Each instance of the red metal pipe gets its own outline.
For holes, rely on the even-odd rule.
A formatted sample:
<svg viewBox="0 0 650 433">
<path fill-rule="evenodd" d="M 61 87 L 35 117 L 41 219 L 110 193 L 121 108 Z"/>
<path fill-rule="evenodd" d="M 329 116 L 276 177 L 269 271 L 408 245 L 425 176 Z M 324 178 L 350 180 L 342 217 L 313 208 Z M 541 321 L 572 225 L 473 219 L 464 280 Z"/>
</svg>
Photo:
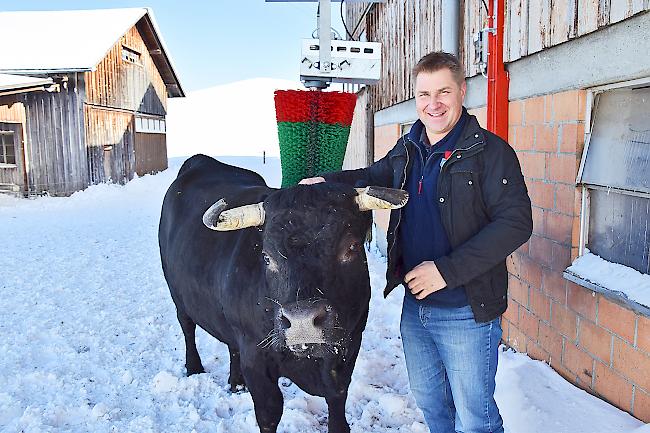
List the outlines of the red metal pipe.
<svg viewBox="0 0 650 433">
<path fill-rule="evenodd" d="M 504 34 L 505 8 L 505 0 L 489 0 L 489 27 L 497 30 L 488 32 L 488 65 L 487 69 L 488 81 L 487 122 L 487 129 L 505 140 L 508 140 L 508 101 L 509 77 L 504 65 L 503 58 Z"/>
</svg>

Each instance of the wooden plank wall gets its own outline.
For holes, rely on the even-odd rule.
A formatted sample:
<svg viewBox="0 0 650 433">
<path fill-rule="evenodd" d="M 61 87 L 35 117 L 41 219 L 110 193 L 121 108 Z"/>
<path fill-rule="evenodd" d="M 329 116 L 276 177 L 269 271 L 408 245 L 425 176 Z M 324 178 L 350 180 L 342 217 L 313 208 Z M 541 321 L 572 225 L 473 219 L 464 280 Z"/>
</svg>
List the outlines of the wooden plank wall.
<svg viewBox="0 0 650 433">
<path fill-rule="evenodd" d="M 488 15 L 483 4 L 482 0 L 462 0 L 460 5 L 461 11 L 461 34 L 459 50 L 459 57 L 465 68 L 465 73 L 467 77 L 471 77 L 480 73 L 479 65 L 474 63 L 476 55 L 476 52 L 473 41 L 474 34 L 478 32 L 482 29 L 488 27 Z"/>
<path fill-rule="evenodd" d="M 642 0 L 567 0 L 560 2 L 556 0 L 507 0 L 506 21 L 506 38 L 507 44 L 504 54 L 504 61 L 509 62 L 595 31 L 628 18 L 641 12 L 650 10 L 650 2 Z"/>
<path fill-rule="evenodd" d="M 87 103 L 92 105 L 136 111 L 143 113 L 165 116 L 166 112 L 167 100 L 167 91 L 162 79 L 142 38 L 136 27 L 132 27 L 111 49 L 106 56 L 99 64 L 96 71 L 86 73 L 86 81 Z M 136 64 L 122 60 L 122 46 L 125 46 L 139 53 L 142 64 Z"/>
<path fill-rule="evenodd" d="M 155 173 L 164 170 L 168 167 L 168 161 L 166 147 L 166 134 L 142 133 L 135 133 L 135 171 L 140 177 L 146 174 Z"/>
<path fill-rule="evenodd" d="M 364 33 L 368 41 L 382 42 L 382 75 L 379 83 L 370 87 L 370 105 L 373 112 L 413 98 L 413 85 L 409 71 L 422 55 L 441 48 L 441 0 L 389 0 L 385 3 L 374 4 L 354 36 Z M 506 31 L 504 49 L 504 61 L 509 62 L 594 31 L 650 9 L 650 0 L 506 0 Z M 479 74 L 478 66 L 474 64 L 475 53 L 472 36 L 487 25 L 487 14 L 481 0 L 459 0 L 461 4 L 461 38 L 459 50 L 459 56 L 464 64 L 467 78 Z M 366 7 L 365 3 L 346 3 L 346 16 L 350 31 L 358 21 Z"/>
<path fill-rule="evenodd" d="M 163 120 L 167 109 L 167 89 L 140 33 L 134 26 L 116 43 L 98 66 L 96 71 L 86 73 L 87 106 L 85 111 L 86 115 L 86 138 L 90 163 L 91 180 L 93 184 L 108 181 L 124 183 L 133 178 L 136 173 L 141 174 L 161 170 L 167 167 L 166 139 L 164 133 L 154 139 L 134 132 L 134 115 L 138 113 L 160 116 Z M 140 53 L 140 65 L 122 59 L 123 46 Z"/>
<path fill-rule="evenodd" d="M 129 112 L 105 109 L 85 105 L 86 131 L 86 144 L 88 151 L 91 184 L 96 184 L 104 182 L 113 182 L 123 184 L 132 179 L 135 172 L 134 133 L 133 115 Z"/>
<path fill-rule="evenodd" d="M 11 96 L 0 97 L 0 122 L 17 123 L 21 125 L 22 136 L 21 147 L 16 149 L 16 167 L 12 168 L 0 168 L 0 183 L 17 185 L 21 191 L 25 191 L 26 187 L 25 182 L 24 149 L 25 125 L 26 121 L 24 104 L 19 101 L 20 95 L 9 95 Z"/>
<path fill-rule="evenodd" d="M 368 86 L 357 92 L 357 100 L 355 108 L 343 165 L 344 170 L 366 167 L 373 162 L 373 129 L 372 114 L 369 110 L 369 99 Z"/>
<path fill-rule="evenodd" d="M 84 142 L 83 101 L 85 88 L 82 74 L 70 73 L 65 84 L 60 86 L 60 92 L 38 92 L 27 94 L 25 103 L 26 111 L 26 155 L 29 192 L 39 194 L 46 191 L 51 195 L 67 195 L 85 188 L 88 184 L 88 164 Z"/>
<path fill-rule="evenodd" d="M 365 27 L 367 40 L 382 43 L 382 55 L 381 78 L 379 83 L 370 87 L 369 97 L 370 107 L 373 112 L 413 97 L 413 85 L 411 77 L 411 69 L 422 55 L 440 48 L 441 41 L 439 9 L 442 0 L 415 0 L 406 2 L 390 0 L 386 3 L 374 4 L 365 18 L 365 23 L 360 26 L 361 30 L 354 34 L 356 38 Z M 348 27 L 353 27 L 358 21 L 366 6 L 364 3 L 348 3 L 346 11 Z"/>
</svg>

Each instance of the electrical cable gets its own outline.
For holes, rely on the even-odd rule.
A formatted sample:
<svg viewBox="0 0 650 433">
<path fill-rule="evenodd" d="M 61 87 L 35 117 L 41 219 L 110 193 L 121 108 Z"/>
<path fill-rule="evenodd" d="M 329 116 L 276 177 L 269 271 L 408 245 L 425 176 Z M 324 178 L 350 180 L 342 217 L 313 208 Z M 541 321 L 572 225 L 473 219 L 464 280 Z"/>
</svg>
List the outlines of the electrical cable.
<svg viewBox="0 0 650 433">
<path fill-rule="evenodd" d="M 343 10 L 344 0 L 341 0 L 340 5 L 340 14 L 342 23 L 347 35 L 350 39 L 350 40 L 354 41 L 354 37 L 352 33 L 351 35 L 346 25 L 345 20 L 343 14 Z"/>
<path fill-rule="evenodd" d="M 354 28 L 352 34 L 356 33 L 356 32 L 360 25 L 363 20 L 373 5 L 373 3 L 370 3 L 366 8 L 362 15 L 357 23 Z"/>
<path fill-rule="evenodd" d="M 487 4 L 485 0 L 482 0 L 483 5 L 485 9 L 487 15 L 488 14 L 489 16 L 489 10 Z"/>
<path fill-rule="evenodd" d="M 332 40 L 341 40 L 343 39 L 338 31 L 333 27 L 329 28 L 331 29 Z M 312 40 L 313 39 L 318 39 L 318 29 L 314 29 L 311 35 Z"/>
</svg>

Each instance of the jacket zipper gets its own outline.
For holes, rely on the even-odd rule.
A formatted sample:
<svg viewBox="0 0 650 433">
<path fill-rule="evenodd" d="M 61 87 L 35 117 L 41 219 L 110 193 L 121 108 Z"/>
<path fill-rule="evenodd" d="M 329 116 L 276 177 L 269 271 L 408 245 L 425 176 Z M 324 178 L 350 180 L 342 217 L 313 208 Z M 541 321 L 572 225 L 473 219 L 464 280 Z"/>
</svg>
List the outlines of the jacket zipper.
<svg viewBox="0 0 650 433">
<path fill-rule="evenodd" d="M 431 158 L 434 154 L 433 151 L 427 158 L 423 158 L 422 151 L 418 145 L 414 143 L 409 139 L 416 148 L 418 152 L 421 159 L 424 159 L 422 168 L 422 172 L 421 177 L 418 183 L 418 196 L 422 193 L 424 173 L 427 165 Z"/>
</svg>

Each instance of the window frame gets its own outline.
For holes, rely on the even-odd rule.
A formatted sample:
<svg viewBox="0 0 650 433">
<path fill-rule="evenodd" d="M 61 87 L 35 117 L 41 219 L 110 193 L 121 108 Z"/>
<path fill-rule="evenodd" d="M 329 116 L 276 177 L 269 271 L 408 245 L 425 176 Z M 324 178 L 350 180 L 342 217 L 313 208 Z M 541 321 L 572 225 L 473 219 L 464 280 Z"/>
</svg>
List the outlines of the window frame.
<svg viewBox="0 0 650 433">
<path fill-rule="evenodd" d="M 121 58 L 123 62 L 130 64 L 141 66 L 143 65 L 142 58 L 142 53 L 132 48 L 122 44 L 121 47 Z M 135 55 L 136 57 L 132 59 L 131 56 Z"/>
<path fill-rule="evenodd" d="M 21 129 L 22 124 L 20 123 L 4 121 L 0 121 L 0 129 L 0 133 L 7 132 L 11 134 L 1 134 L 4 135 L 9 135 L 13 137 L 14 163 L 6 163 L 6 153 L 4 144 L 0 141 L 0 168 L 8 168 L 10 169 L 18 167 L 18 163 L 19 157 L 18 152 L 20 151 Z"/>
<path fill-rule="evenodd" d="M 166 124 L 166 118 L 154 117 L 150 116 L 134 115 L 134 129 L 136 133 L 153 134 L 159 134 L 166 135 L 167 131 Z"/>
<path fill-rule="evenodd" d="M 650 86 L 650 76 L 638 79 L 619 82 L 587 89 L 585 109 L 585 116 L 584 147 L 582 153 L 578 172 L 576 178 L 576 185 L 580 187 L 581 193 L 580 226 L 578 253 L 579 258 L 585 254 L 586 245 L 588 244 L 589 220 L 591 207 L 590 198 L 590 189 L 611 191 L 616 193 L 630 195 L 650 199 L 650 194 L 638 191 L 632 191 L 615 187 L 607 187 L 596 185 L 587 184 L 583 182 L 583 175 L 592 133 L 595 114 L 598 104 L 598 98 L 600 94 L 611 91 L 633 87 L 646 86 Z"/>
</svg>

